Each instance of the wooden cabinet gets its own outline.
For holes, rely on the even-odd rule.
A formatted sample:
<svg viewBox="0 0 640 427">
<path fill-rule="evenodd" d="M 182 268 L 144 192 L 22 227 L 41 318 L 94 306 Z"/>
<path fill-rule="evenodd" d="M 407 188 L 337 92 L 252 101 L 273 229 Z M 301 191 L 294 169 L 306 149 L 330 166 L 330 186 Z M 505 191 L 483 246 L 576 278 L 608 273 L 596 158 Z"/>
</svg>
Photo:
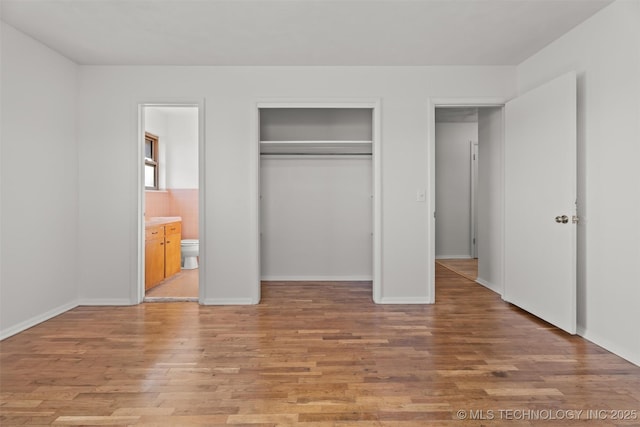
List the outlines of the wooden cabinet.
<svg viewBox="0 0 640 427">
<path fill-rule="evenodd" d="M 165 226 L 165 258 L 164 271 L 165 277 L 169 277 L 181 271 L 181 223 L 172 223 Z"/>
<path fill-rule="evenodd" d="M 147 226 L 145 233 L 145 290 L 152 288 L 181 270 L 181 222 L 172 222 L 161 225 Z"/>
<path fill-rule="evenodd" d="M 149 289 L 164 280 L 165 276 L 165 256 L 164 227 L 160 226 L 146 229 L 145 252 L 145 290 Z"/>
</svg>

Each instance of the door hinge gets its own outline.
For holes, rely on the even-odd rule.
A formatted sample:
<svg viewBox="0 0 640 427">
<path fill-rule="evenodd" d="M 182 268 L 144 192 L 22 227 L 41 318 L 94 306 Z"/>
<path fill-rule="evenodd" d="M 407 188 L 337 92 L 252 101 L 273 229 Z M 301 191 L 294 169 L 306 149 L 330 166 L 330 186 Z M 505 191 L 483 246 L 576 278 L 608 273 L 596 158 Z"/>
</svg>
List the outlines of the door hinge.
<svg viewBox="0 0 640 427">
<path fill-rule="evenodd" d="M 575 224 L 579 223 L 579 217 L 575 215 L 573 215 L 572 218 L 572 223 Z"/>
</svg>

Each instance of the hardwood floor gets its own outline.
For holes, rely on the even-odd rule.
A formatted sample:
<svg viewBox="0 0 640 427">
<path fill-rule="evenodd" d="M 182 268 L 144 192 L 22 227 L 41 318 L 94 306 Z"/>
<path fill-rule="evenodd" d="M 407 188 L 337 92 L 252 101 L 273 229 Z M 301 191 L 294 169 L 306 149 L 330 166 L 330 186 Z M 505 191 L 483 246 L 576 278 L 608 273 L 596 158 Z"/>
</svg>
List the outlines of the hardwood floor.
<svg viewBox="0 0 640 427">
<path fill-rule="evenodd" d="M 470 259 L 436 259 L 436 263 L 472 281 L 476 280 L 478 276 L 478 258 L 472 258 Z"/>
<path fill-rule="evenodd" d="M 201 306 L 196 303 L 162 303 L 123 307 L 79 307 L 1 342 L 0 422 L 3 426 L 26 425 L 157 425 L 334 426 L 467 426 L 490 425 L 599 426 L 640 424 L 640 368 L 582 339 L 564 333 L 502 301 L 498 295 L 438 265 L 436 305 L 374 305 L 371 300 L 371 284 L 354 283 L 264 283 L 262 304 L 254 306 Z M 624 422 L 612 419 L 616 414 L 628 418 Z"/>
</svg>

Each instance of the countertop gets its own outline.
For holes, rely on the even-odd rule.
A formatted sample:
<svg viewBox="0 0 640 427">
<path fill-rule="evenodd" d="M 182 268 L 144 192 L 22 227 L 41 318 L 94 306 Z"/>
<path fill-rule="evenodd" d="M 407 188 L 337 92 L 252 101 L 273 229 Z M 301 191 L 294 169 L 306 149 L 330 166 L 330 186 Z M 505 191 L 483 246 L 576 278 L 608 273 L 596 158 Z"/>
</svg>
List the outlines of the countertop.
<svg viewBox="0 0 640 427">
<path fill-rule="evenodd" d="M 181 222 L 182 218 L 178 216 L 174 217 L 153 217 L 146 219 L 145 220 L 145 228 L 150 227 L 162 225 L 175 222 Z"/>
</svg>

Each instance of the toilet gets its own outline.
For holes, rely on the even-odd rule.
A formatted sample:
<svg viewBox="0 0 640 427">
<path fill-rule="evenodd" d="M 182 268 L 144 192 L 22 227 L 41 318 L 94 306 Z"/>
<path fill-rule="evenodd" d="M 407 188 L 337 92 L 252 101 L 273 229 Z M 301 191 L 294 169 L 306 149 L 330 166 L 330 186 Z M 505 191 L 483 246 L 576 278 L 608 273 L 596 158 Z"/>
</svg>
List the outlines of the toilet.
<svg viewBox="0 0 640 427">
<path fill-rule="evenodd" d="M 198 268 L 198 260 L 197 258 L 199 254 L 199 240 L 195 239 L 186 239 L 181 241 L 181 251 L 182 269 L 194 269 Z"/>
</svg>

